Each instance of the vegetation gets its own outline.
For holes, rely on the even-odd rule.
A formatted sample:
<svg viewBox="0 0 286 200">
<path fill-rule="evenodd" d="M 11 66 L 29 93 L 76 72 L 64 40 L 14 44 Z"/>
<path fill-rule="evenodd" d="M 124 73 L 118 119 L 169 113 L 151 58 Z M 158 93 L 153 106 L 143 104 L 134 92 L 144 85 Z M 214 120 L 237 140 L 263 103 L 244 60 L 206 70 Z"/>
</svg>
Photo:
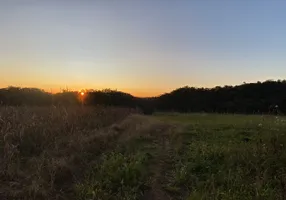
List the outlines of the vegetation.
<svg viewBox="0 0 286 200">
<path fill-rule="evenodd" d="M 65 107 L 8 107 L 2 106 L 0 112 L 0 199 L 120 199 L 128 200 L 133 199 L 214 199 L 285 199 L 286 153 L 285 149 L 286 141 L 286 121 L 284 117 L 254 115 L 193 114 L 158 113 L 153 116 L 145 116 L 138 114 L 137 109 L 132 109 L 109 107 L 83 107 L 79 106 Z"/>
<path fill-rule="evenodd" d="M 251 114 L 272 113 L 273 111 L 272 107 L 278 104 L 279 108 L 278 112 L 286 113 L 286 80 L 282 81 L 269 81 L 245 84 L 237 86 L 232 86 L 218 87 L 210 89 L 185 87 L 176 90 L 168 94 L 164 94 L 158 98 L 157 105 L 157 110 L 170 110 L 170 109 L 181 112 L 203 112 L 226 113 L 245 113 Z"/>
<path fill-rule="evenodd" d="M 80 181 L 85 171 L 93 162 L 97 160 L 101 153 L 114 145 L 113 141 L 119 136 L 119 132 L 113 131 L 109 127 L 113 124 L 122 120 L 130 114 L 136 112 L 132 110 L 116 108 L 104 108 L 100 107 L 92 108 L 71 107 L 67 108 L 59 107 L 2 107 L 0 110 L 0 193 L 0 199 L 60 199 L 67 198 L 73 194 L 73 188 L 76 182 Z"/>
<path fill-rule="evenodd" d="M 165 120 L 175 120 L 185 125 L 184 131 L 173 141 L 173 152 L 169 154 L 169 160 L 172 160 L 172 167 L 169 173 L 169 178 L 166 185 L 166 189 L 171 194 L 174 199 L 281 199 L 285 199 L 285 175 L 286 169 L 284 163 L 286 160 L 285 148 L 286 142 L 285 130 L 286 122 L 285 118 L 266 116 L 224 115 L 197 115 L 193 115 L 163 116 L 159 117 Z"/>
<path fill-rule="evenodd" d="M 100 91 L 91 90 L 87 91 L 84 97 L 80 97 L 78 92 L 65 91 L 57 94 L 51 94 L 38 89 L 28 88 L 18 88 L 12 87 L 0 89 L 0 103 L 3 105 L 11 105 L 15 106 L 24 105 L 78 105 L 82 104 L 88 106 L 94 106 L 99 105 L 138 108 L 145 114 L 151 114 L 155 111 L 199 112 L 226 113 L 242 113 L 246 114 L 278 113 L 282 114 L 286 112 L 286 80 L 282 81 L 270 81 L 245 84 L 234 86 L 215 87 L 210 89 L 204 88 L 183 87 L 157 97 L 147 98 L 138 98 L 126 93 L 107 89 Z M 278 109 L 275 108 L 277 104 Z"/>
</svg>

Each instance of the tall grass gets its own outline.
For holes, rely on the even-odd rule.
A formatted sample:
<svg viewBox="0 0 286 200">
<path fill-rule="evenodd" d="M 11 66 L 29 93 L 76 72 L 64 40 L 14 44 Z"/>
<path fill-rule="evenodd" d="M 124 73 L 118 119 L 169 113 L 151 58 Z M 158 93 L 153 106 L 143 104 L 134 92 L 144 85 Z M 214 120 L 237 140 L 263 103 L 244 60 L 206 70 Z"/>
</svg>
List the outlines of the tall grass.
<svg viewBox="0 0 286 200">
<path fill-rule="evenodd" d="M 94 158 L 111 145 L 110 141 L 117 136 L 118 132 L 111 131 L 107 127 L 123 119 L 130 114 L 135 112 L 134 110 L 117 108 L 110 108 L 98 107 L 94 108 L 84 107 L 21 107 L 0 107 L 0 199 L 60 199 L 67 198 L 68 194 L 73 195 L 73 184 L 80 179 L 84 170 Z"/>
</svg>

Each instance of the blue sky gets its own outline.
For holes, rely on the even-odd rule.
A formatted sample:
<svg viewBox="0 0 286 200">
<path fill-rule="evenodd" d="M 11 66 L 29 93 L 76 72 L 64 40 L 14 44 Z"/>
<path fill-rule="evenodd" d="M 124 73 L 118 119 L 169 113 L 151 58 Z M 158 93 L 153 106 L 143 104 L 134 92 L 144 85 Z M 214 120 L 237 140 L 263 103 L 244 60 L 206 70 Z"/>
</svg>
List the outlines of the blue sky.
<svg viewBox="0 0 286 200">
<path fill-rule="evenodd" d="M 84 0 L 80 1 L 54 0 L 0 0 L 0 23 L 1 27 L 0 36 L 0 87 L 10 85 L 37 87 L 56 90 L 66 87 L 73 89 L 90 88 L 98 89 L 107 88 L 122 90 L 140 96 L 156 95 L 186 85 L 200 87 L 212 87 L 218 85 L 235 85 L 244 82 L 254 82 L 269 79 L 284 79 L 286 75 L 286 28 L 285 24 L 286 14 L 286 1 L 279 0 L 221 1 L 187 1 L 183 0 L 169 1 L 153 1 L 149 0 L 141 1 L 99 1 Z"/>
</svg>

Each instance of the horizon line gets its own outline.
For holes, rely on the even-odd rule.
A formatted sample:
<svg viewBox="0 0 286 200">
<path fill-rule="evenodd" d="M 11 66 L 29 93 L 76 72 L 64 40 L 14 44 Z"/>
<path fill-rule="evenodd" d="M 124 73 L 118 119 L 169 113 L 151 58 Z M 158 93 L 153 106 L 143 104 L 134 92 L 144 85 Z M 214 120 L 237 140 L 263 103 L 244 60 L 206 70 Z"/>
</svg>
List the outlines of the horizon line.
<svg viewBox="0 0 286 200">
<path fill-rule="evenodd" d="M 263 83 L 269 81 L 279 82 L 280 81 L 286 81 L 286 79 L 267 79 L 263 81 L 259 81 L 247 82 L 244 81 L 240 84 L 232 84 L 218 85 L 210 87 L 206 87 L 200 86 L 199 87 L 187 85 L 182 86 L 171 89 L 169 91 L 161 92 L 156 92 L 156 94 L 150 95 L 145 94 L 149 92 L 138 92 L 126 91 L 126 89 L 120 89 L 108 87 L 104 88 L 93 89 L 91 88 L 86 88 L 76 89 L 71 87 L 69 88 L 68 86 L 64 87 L 59 87 L 59 89 L 51 88 L 43 88 L 32 86 L 21 86 L 9 85 L 0 87 L 0 89 L 3 89 L 11 87 L 20 88 L 33 88 L 42 90 L 48 93 L 55 94 L 64 92 L 66 90 L 72 92 L 80 92 L 84 90 L 86 91 L 91 90 L 98 91 L 102 91 L 107 89 L 109 90 L 121 92 L 132 95 L 132 96 L 137 97 L 147 98 L 150 97 L 154 97 L 169 93 L 177 89 L 183 88 L 186 87 L 201 89 L 213 89 L 217 87 L 222 87 L 229 86 L 233 87 L 238 86 L 245 84 L 260 83 L 258 82 Z M 150 90 L 152 90 L 151 87 Z"/>
</svg>

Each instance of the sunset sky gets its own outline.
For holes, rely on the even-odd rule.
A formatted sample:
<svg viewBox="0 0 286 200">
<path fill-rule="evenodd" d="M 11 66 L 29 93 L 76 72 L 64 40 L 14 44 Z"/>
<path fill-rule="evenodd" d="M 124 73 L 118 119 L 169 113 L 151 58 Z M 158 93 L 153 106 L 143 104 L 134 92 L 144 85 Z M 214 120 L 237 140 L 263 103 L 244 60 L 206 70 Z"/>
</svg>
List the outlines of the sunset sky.
<svg viewBox="0 0 286 200">
<path fill-rule="evenodd" d="M 37 87 L 55 91 L 67 87 L 71 89 L 91 88 L 96 89 L 108 88 L 121 90 L 139 96 L 153 96 L 186 85 L 198 87 L 211 87 L 219 85 L 234 85 L 246 82 L 254 82 L 269 79 L 286 79 L 286 1 L 278 0 L 197 1 L 175 0 L 171 1 L 155 0 L 133 1 L 97 0 L 0 0 L 0 87 L 5 87 L 11 85 L 25 87 Z"/>
</svg>

